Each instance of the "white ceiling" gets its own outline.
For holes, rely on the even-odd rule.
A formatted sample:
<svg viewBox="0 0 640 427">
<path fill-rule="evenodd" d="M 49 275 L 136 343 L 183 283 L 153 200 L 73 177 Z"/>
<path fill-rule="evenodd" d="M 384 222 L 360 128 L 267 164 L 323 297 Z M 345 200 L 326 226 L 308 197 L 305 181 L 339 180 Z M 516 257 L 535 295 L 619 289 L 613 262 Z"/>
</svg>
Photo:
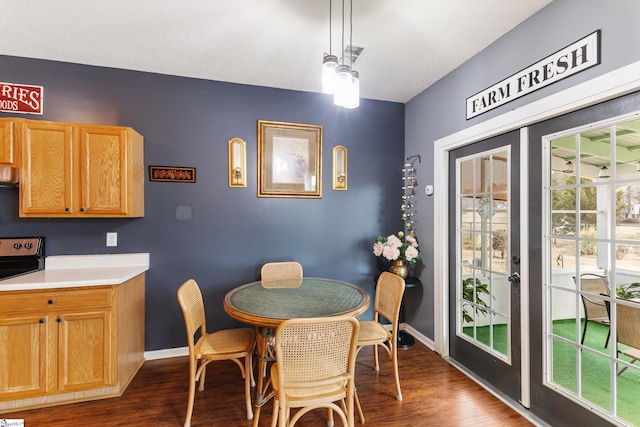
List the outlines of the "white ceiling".
<svg viewBox="0 0 640 427">
<path fill-rule="evenodd" d="M 329 51 L 329 0 L 18 0 L 0 0 L 0 54 L 60 61 L 313 92 L 321 92 L 320 71 L 323 54 Z M 361 98 L 406 102 L 470 58 L 552 0 L 353 0 L 353 44 L 367 46 L 354 67 L 360 74 Z M 333 0 L 333 55 L 341 52 L 341 0 Z M 348 0 L 347 5 L 346 40 L 348 44 Z M 32 84 L 39 82 L 14 82 Z"/>
</svg>

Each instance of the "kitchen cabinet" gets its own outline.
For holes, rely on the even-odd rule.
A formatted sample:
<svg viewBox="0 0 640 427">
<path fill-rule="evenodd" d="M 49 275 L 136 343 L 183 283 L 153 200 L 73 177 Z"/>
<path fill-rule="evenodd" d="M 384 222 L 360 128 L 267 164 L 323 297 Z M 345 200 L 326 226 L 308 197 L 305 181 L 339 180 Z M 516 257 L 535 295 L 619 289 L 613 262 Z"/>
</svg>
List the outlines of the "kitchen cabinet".
<svg viewBox="0 0 640 427">
<path fill-rule="evenodd" d="M 17 145 L 15 133 L 15 124 L 12 120 L 0 121 L 0 166 L 17 166 L 18 162 L 17 149 Z"/>
<path fill-rule="evenodd" d="M 144 174 L 143 137 L 132 128 L 124 127 L 74 124 L 70 123 L 26 120 L 19 120 L 17 134 L 21 143 L 20 182 L 20 217 L 144 217 Z"/>
<path fill-rule="evenodd" d="M 78 288 L 0 292 L 0 373 L 0 413 L 24 409 L 121 395 L 143 362 L 144 342 L 144 273 L 118 285 L 90 286 Z"/>
</svg>

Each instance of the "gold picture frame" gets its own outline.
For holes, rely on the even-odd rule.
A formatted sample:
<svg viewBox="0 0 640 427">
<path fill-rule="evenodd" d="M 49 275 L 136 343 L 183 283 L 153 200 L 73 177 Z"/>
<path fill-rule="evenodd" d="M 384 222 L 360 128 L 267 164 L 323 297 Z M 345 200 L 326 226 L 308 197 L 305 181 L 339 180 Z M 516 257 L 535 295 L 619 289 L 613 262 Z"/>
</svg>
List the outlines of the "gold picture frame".
<svg viewBox="0 0 640 427">
<path fill-rule="evenodd" d="M 322 126 L 318 125 L 288 123 L 259 120 L 257 132 L 258 152 L 258 197 L 322 198 Z"/>
</svg>

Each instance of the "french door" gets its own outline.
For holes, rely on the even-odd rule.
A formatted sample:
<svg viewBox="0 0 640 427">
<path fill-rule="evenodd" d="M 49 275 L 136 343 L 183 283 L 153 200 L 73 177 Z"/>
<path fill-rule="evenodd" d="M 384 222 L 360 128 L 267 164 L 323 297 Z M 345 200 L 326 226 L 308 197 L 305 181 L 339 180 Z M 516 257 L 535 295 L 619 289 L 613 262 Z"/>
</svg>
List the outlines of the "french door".
<svg viewBox="0 0 640 427">
<path fill-rule="evenodd" d="M 521 400 L 520 311 L 520 211 L 520 175 L 520 131 L 514 131 L 450 151 L 449 177 L 449 249 L 449 356 L 488 384 L 516 401 Z"/>
</svg>

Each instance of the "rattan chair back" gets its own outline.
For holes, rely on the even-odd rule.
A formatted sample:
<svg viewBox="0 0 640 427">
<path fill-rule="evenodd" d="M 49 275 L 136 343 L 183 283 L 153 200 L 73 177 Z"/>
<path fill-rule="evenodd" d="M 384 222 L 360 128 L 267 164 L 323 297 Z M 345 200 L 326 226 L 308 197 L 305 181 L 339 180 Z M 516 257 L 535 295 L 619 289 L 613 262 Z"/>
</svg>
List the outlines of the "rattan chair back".
<svg viewBox="0 0 640 427">
<path fill-rule="evenodd" d="M 400 276 L 387 272 L 383 272 L 378 279 L 376 287 L 374 306 L 374 320 L 379 320 L 380 314 L 393 324 L 394 327 L 397 327 L 398 320 L 403 296 L 405 289 L 405 282 Z"/>
<path fill-rule="evenodd" d="M 261 270 L 261 279 L 263 286 L 270 288 L 270 287 L 287 288 L 295 288 L 301 286 L 303 275 L 302 265 L 297 262 L 275 262 L 264 264 Z"/>
</svg>

